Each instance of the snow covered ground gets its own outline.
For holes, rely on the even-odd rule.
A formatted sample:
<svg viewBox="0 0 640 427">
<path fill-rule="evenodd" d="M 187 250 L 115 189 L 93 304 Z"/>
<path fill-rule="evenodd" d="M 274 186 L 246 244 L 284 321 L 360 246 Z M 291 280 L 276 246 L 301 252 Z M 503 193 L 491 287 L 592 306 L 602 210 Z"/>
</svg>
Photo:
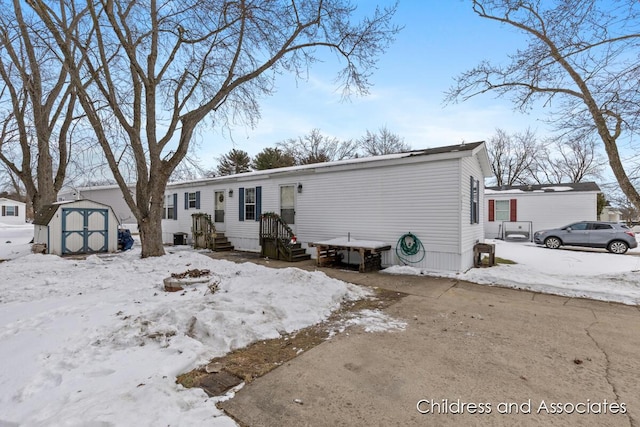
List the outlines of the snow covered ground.
<svg viewBox="0 0 640 427">
<path fill-rule="evenodd" d="M 204 364 L 210 359 L 257 340 L 277 337 L 281 333 L 294 331 L 325 319 L 343 301 L 366 297 L 369 293 L 366 289 L 329 278 L 321 272 L 307 272 L 296 268 L 272 269 L 249 263 L 239 264 L 213 259 L 186 249 L 158 258 L 141 260 L 139 248 L 115 255 L 90 256 L 85 260 L 64 259 L 56 256 L 29 254 L 32 226 L 7 226 L 0 224 L 0 259 L 8 260 L 0 264 L 0 426 L 25 425 L 189 425 L 227 426 L 236 424 L 215 408 L 215 401 L 228 397 L 209 398 L 200 389 L 185 389 L 175 383 L 177 375 Z M 633 304 L 640 304 L 640 249 L 623 256 L 596 251 L 550 250 L 527 243 L 508 243 L 495 240 L 497 256 L 513 260 L 519 264 L 471 270 L 455 277 L 469 281 Z M 170 293 L 163 291 L 162 280 L 172 274 L 192 269 L 209 269 L 212 273 L 209 282 L 190 286 L 186 291 Z M 391 319 L 382 313 L 367 311 L 352 321 L 370 331 L 404 328 L 403 319 Z M 384 271 L 394 274 L 423 274 L 428 273 L 409 267 L 393 267 Z M 207 285 L 218 282 L 218 290 L 213 294 Z"/>
<path fill-rule="evenodd" d="M 212 259 L 196 252 L 184 250 L 159 258 L 141 260 L 139 247 L 118 255 L 90 256 L 84 261 L 29 253 L 29 242 L 33 233 L 32 226 L 15 227 L 0 225 L 0 259 L 11 259 L 0 264 L 0 426 L 25 425 L 45 426 L 60 425 L 152 425 L 217 426 L 236 425 L 216 408 L 215 401 L 199 389 L 185 389 L 176 383 L 176 376 L 206 363 L 211 359 L 257 340 L 272 338 L 322 321 L 344 301 L 363 298 L 370 294 L 370 290 L 333 279 L 320 272 L 307 272 L 296 268 L 272 269 L 249 263 L 241 264 Z M 209 269 L 212 274 L 209 282 L 190 286 L 183 292 L 164 292 L 163 278 L 194 269 Z M 405 323 L 387 317 L 384 313 L 367 311 L 349 321 L 372 331 L 403 328 Z M 213 294 L 208 286 L 218 282 L 218 290 Z"/>
<path fill-rule="evenodd" d="M 465 273 L 446 276 L 481 284 L 495 285 L 559 295 L 623 303 L 631 305 L 640 305 L 640 247 L 630 250 L 624 255 L 612 254 L 603 249 L 579 248 L 562 248 L 554 250 L 529 242 L 507 242 L 499 240 L 486 240 L 496 245 L 496 256 L 514 261 L 516 264 L 500 264 L 496 267 L 471 269 Z M 420 274 L 442 275 L 438 273 L 426 271 L 407 266 L 387 268 L 384 272 L 392 274 Z"/>
</svg>

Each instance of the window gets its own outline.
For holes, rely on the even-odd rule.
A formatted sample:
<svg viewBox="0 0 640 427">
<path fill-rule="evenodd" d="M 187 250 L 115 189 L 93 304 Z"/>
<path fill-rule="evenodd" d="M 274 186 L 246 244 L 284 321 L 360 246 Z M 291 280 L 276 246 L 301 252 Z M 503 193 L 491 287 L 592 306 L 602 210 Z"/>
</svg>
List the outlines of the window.
<svg viewBox="0 0 640 427">
<path fill-rule="evenodd" d="M 245 220 L 256 220 L 256 207 L 255 188 L 245 188 Z"/>
<path fill-rule="evenodd" d="M 2 216 L 18 216 L 18 206 L 2 206 Z"/>
<path fill-rule="evenodd" d="M 595 223 L 592 225 L 592 229 L 597 230 L 610 230 L 613 228 L 612 225 L 609 224 Z"/>
<path fill-rule="evenodd" d="M 195 191 L 197 192 L 185 192 L 184 195 L 184 206 L 185 210 L 194 209 L 200 209 L 200 191 Z"/>
<path fill-rule="evenodd" d="M 479 223 L 479 180 L 475 180 L 472 175 L 470 178 L 470 223 L 475 224 Z"/>
<path fill-rule="evenodd" d="M 510 221 L 510 200 L 495 200 L 495 221 Z"/>
<path fill-rule="evenodd" d="M 175 207 L 177 203 L 176 204 L 177 198 L 177 194 L 165 195 L 163 203 L 163 214 L 162 219 L 170 219 L 175 220 L 177 219 L 177 215 Z"/>
<path fill-rule="evenodd" d="M 261 187 L 259 186 L 253 188 L 246 188 L 240 187 L 238 190 L 239 198 L 238 196 L 239 208 L 239 221 L 252 220 L 258 221 L 261 213 Z"/>
<path fill-rule="evenodd" d="M 584 223 L 576 223 L 569 226 L 572 230 L 588 230 L 590 224 L 582 222 Z"/>
</svg>

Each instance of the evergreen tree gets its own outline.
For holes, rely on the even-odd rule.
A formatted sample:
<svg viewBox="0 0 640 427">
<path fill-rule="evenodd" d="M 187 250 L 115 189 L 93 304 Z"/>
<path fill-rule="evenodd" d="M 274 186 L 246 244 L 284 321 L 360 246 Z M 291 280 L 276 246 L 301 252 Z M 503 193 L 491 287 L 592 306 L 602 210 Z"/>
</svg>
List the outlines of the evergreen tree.
<svg viewBox="0 0 640 427">
<path fill-rule="evenodd" d="M 233 148 L 230 152 L 222 156 L 218 159 L 219 163 L 217 168 L 218 174 L 222 176 L 248 172 L 250 171 L 250 158 L 247 152 Z"/>
<path fill-rule="evenodd" d="M 278 148 L 268 147 L 256 155 L 251 166 L 255 170 L 264 170 L 284 167 L 293 166 L 295 165 L 295 160 L 293 156 L 282 151 Z"/>
</svg>

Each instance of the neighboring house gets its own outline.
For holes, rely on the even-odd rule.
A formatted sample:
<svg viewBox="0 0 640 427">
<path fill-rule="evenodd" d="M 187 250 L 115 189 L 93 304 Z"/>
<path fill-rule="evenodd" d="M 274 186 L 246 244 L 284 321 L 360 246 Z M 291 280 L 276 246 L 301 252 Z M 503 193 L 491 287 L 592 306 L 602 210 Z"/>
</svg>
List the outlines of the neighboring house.
<svg viewBox="0 0 640 427">
<path fill-rule="evenodd" d="M 597 184 L 590 182 L 583 183 L 490 187 L 485 188 L 485 196 L 487 212 L 485 219 L 485 239 L 517 237 L 531 239 L 531 233 L 540 230 L 560 227 L 574 222 L 597 219 L 597 194 L 601 192 Z"/>
<path fill-rule="evenodd" d="M 373 241 L 391 245 L 392 249 L 383 253 L 382 266 L 403 265 L 395 251 L 398 240 L 408 232 L 417 237 L 425 249 L 410 261 L 412 266 L 431 270 L 464 271 L 472 267 L 474 245 L 484 239 L 484 213 L 486 209 L 483 203 L 484 178 L 492 175 L 484 142 L 465 144 L 371 157 L 266 170 L 171 184 L 167 186 L 164 202 L 163 241 L 167 244 L 175 243 L 177 234 L 186 233 L 186 243 L 192 242 L 192 213 L 208 213 L 218 232 L 223 233 L 237 250 L 260 252 L 259 220 L 262 213 L 275 212 L 287 222 L 304 248 L 311 243 L 342 237 L 363 241 Z M 109 204 L 112 196 L 102 189 L 102 195 L 95 188 L 91 198 Z M 308 253 L 315 257 L 315 248 L 307 248 Z M 79 189 L 83 196 L 87 194 L 86 189 Z"/>
<path fill-rule="evenodd" d="M 598 220 L 602 221 L 613 222 L 622 222 L 622 215 L 619 209 L 613 207 L 607 202 L 599 216 Z"/>
<path fill-rule="evenodd" d="M 116 185 L 107 185 L 103 186 L 97 186 L 77 188 L 68 188 L 58 194 L 57 201 L 72 201 L 82 199 L 97 201 L 109 205 L 114 212 L 120 223 L 135 224 L 136 220 L 123 197 L 120 188 Z M 131 187 L 129 192 L 134 193 L 134 187 Z"/>
<path fill-rule="evenodd" d="M 96 253 L 103 252 L 116 252 L 118 247 L 118 221 L 113 211 L 109 206 L 89 200 L 77 200 L 58 202 L 44 207 L 36 216 L 34 220 L 34 244 L 46 244 L 46 253 L 60 255 Z"/>
<path fill-rule="evenodd" d="M 6 198 L 0 198 L 0 223 L 11 225 L 17 225 L 24 224 L 26 220 L 25 218 L 26 204 L 22 202 Z"/>
</svg>

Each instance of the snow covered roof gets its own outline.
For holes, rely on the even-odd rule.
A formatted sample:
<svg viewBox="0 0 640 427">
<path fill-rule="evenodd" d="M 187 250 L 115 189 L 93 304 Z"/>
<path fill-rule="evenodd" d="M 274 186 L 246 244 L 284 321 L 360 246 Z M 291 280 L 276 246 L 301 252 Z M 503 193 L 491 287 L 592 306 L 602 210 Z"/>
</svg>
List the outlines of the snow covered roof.
<svg viewBox="0 0 640 427">
<path fill-rule="evenodd" d="M 597 184 L 593 182 L 583 182 L 579 183 L 553 184 L 509 186 L 501 186 L 485 187 L 485 194 L 506 194 L 529 193 L 534 193 L 569 192 L 601 192 L 601 190 Z"/>
</svg>

